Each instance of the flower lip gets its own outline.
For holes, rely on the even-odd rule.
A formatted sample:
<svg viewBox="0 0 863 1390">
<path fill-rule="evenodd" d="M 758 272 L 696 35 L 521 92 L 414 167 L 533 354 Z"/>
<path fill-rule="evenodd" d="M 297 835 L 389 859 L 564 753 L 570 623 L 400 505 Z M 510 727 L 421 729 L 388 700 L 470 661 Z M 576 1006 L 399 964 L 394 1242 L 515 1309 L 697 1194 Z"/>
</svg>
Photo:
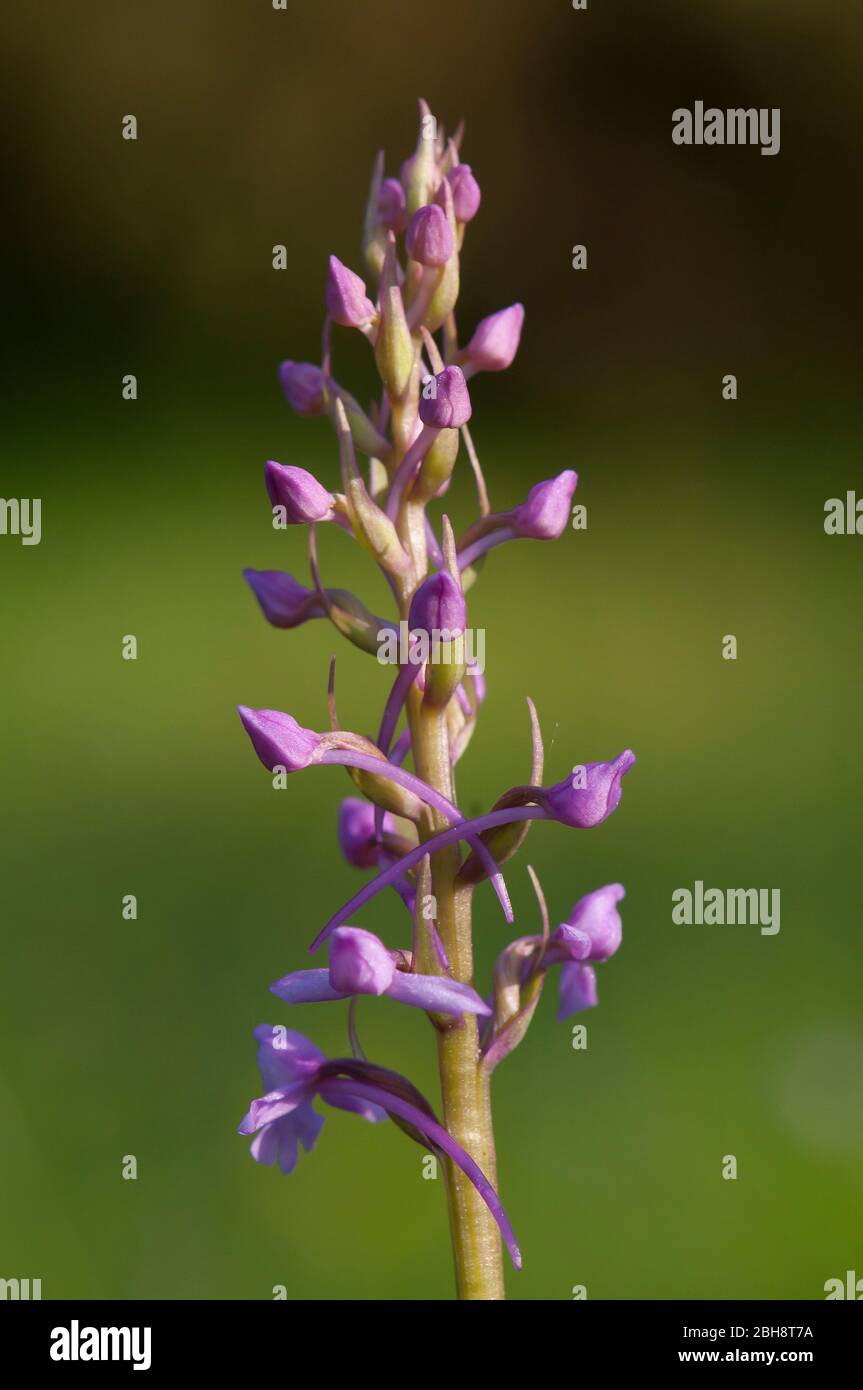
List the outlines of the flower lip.
<svg viewBox="0 0 863 1390">
<path fill-rule="evenodd" d="M 577 483 L 577 474 L 572 470 L 565 470 L 554 478 L 537 483 L 530 489 L 526 501 L 514 508 L 511 517 L 514 528 L 521 537 L 546 540 L 559 539 L 566 527 L 569 519 L 571 502 Z"/>
<path fill-rule="evenodd" d="M 298 466 L 285 466 L 269 459 L 265 466 L 265 482 L 272 507 L 280 506 L 284 508 L 288 524 L 303 524 L 331 520 L 333 516 L 333 497 L 310 472 Z"/>
<path fill-rule="evenodd" d="M 303 770 L 313 762 L 321 742 L 321 735 L 302 726 L 288 714 L 266 709 L 255 710 L 240 704 L 238 711 L 243 724 L 262 763 L 271 772 L 277 767 L 285 767 L 288 772 Z"/>
<path fill-rule="evenodd" d="M 420 395 L 419 414 L 423 424 L 437 429 L 459 428 L 470 419 L 472 411 L 468 387 L 463 373 L 459 367 L 450 365 L 432 378 L 427 378 Z"/>
<path fill-rule="evenodd" d="M 575 961 L 569 961 L 561 969 L 558 1021 L 563 1021 L 574 1014 L 598 1004 L 596 973 L 592 966 Z"/>
<path fill-rule="evenodd" d="M 329 977 L 332 988 L 347 995 L 358 994 L 382 995 L 392 983 L 396 968 L 391 954 L 375 934 L 360 928 L 344 926 L 333 932 L 330 946 Z"/>
<path fill-rule="evenodd" d="M 321 368 L 311 363 L 298 363 L 286 360 L 280 364 L 279 373 L 281 384 L 285 395 L 292 409 L 301 416 L 316 416 L 326 413 L 325 388 L 326 378 Z"/>
<path fill-rule="evenodd" d="M 452 231 L 443 208 L 436 204 L 427 204 L 417 210 L 410 222 L 406 236 L 406 248 L 410 259 L 428 267 L 439 268 L 445 265 L 453 254 L 454 242 Z"/>
<path fill-rule="evenodd" d="M 591 828 L 600 824 L 615 810 L 621 800 L 621 779 L 637 760 L 631 750 L 625 750 L 611 763 L 591 763 L 583 765 L 587 783 L 582 787 L 574 787 L 572 776 L 543 791 L 542 805 L 559 822 L 579 828 Z"/>
</svg>

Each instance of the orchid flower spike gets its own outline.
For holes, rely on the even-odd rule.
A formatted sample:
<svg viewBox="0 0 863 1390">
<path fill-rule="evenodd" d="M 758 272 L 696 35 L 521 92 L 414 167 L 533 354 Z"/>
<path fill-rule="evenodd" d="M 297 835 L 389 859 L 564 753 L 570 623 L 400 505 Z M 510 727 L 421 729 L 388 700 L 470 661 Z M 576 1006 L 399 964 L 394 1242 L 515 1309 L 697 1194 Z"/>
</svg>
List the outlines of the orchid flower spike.
<svg viewBox="0 0 863 1390">
<path fill-rule="evenodd" d="M 319 360 L 284 360 L 278 369 L 283 394 L 296 416 L 324 418 L 334 432 L 339 481 L 334 492 L 304 467 L 268 461 L 264 472 L 275 528 L 306 525 L 310 588 L 285 571 L 246 569 L 243 574 L 269 624 L 288 631 L 321 618 L 384 668 L 375 739 L 342 728 L 335 693 L 335 656 L 329 665 L 327 732 L 305 727 L 285 711 L 239 706 L 240 718 L 257 755 L 279 786 L 290 773 L 324 765 L 344 768 L 358 794 L 341 799 L 337 841 L 344 859 L 368 878 L 319 930 L 310 950 L 329 940 L 327 965 L 290 972 L 270 987 L 285 1005 L 345 1001 L 351 1057 L 329 1058 L 298 1032 L 261 1026 L 255 1033 L 265 1094 L 253 1102 L 241 1125 L 257 1161 L 293 1170 L 301 1147 L 313 1149 L 323 1122 L 317 1102 L 395 1125 L 446 1163 L 445 1182 L 459 1298 L 505 1298 L 500 1232 L 517 1267 L 521 1261 L 509 1222 L 488 1175 L 497 1172 L 488 1083 L 493 1068 L 524 1038 L 551 968 L 560 967 L 560 1017 L 596 1004 L 596 970 L 620 945 L 619 883 L 583 896 L 553 932 L 543 891 L 532 869 L 543 934 L 518 938 L 498 954 L 489 998 L 473 980 L 472 920 L 475 889 L 488 878 L 509 924 L 514 915 L 500 867 L 519 853 L 535 820 L 584 829 L 601 825 L 620 805 L 622 780 L 636 759 L 628 748 L 612 761 L 577 765 L 565 780 L 547 785 L 541 730 L 531 701 L 531 758 L 523 785 L 509 786 L 487 813 L 465 818 L 455 800 L 455 771 L 473 736 L 485 695 L 484 652 L 474 652 L 465 596 L 483 576 L 486 553 L 509 540 L 558 540 L 569 527 L 577 476 L 571 468 L 534 484 L 517 506 L 494 512 L 472 433 L 471 379 L 511 367 L 520 345 L 525 309 L 518 301 L 482 319 L 469 336 L 457 319 L 463 246 L 484 197 L 470 164 L 462 162 L 464 122 L 450 133 L 421 98 L 415 147 L 388 177 L 384 150 L 376 151 L 361 221 L 362 277 L 335 256 L 329 256 Z M 383 996 L 426 1013 L 437 1035 L 444 1128 L 427 1099 L 403 1076 L 368 1062 L 355 1024 L 360 996 Z M 368 560 L 393 600 L 382 618 L 346 589 L 324 587 L 319 560 L 318 523 L 332 523 L 350 536 L 353 561 Z M 411 919 L 410 949 L 396 950 L 357 922 L 355 914 L 388 887 L 398 894 Z M 341 384 L 335 355 L 344 345 L 336 326 L 360 331 L 377 382 L 362 404 Z M 457 543 L 449 515 L 434 515 L 437 500 L 456 486 L 466 464 L 472 473 L 478 514 Z"/>
</svg>

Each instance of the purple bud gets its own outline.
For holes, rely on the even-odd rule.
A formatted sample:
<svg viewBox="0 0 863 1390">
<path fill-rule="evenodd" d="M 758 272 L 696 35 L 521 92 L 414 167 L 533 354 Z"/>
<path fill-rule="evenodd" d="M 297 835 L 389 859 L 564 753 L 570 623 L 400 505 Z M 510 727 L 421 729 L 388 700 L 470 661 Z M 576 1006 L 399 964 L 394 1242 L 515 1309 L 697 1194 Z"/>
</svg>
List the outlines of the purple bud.
<svg viewBox="0 0 863 1390">
<path fill-rule="evenodd" d="M 276 627 L 288 629 L 298 626 L 310 618 L 326 616 L 326 611 L 314 592 L 302 585 L 286 572 L 274 570 L 259 571 L 248 567 L 242 575 L 256 596 L 266 619 Z"/>
<path fill-rule="evenodd" d="M 372 320 L 375 313 L 374 306 L 366 294 L 365 282 L 332 254 L 329 259 L 329 271 L 326 292 L 326 309 L 331 319 L 336 323 L 346 327 L 361 328 Z"/>
<path fill-rule="evenodd" d="M 279 372 L 282 388 L 290 406 L 300 416 L 317 416 L 326 413 L 325 386 L 325 377 L 321 368 L 310 363 L 297 363 L 287 360 L 280 363 Z"/>
<path fill-rule="evenodd" d="M 479 208 L 481 200 L 480 188 L 468 164 L 459 164 L 448 176 L 453 196 L 453 204 L 456 218 L 459 222 L 466 223 L 472 220 Z"/>
<path fill-rule="evenodd" d="M 574 775 L 546 790 L 543 795 L 543 804 L 553 817 L 562 823 L 579 828 L 590 828 L 600 824 L 615 810 L 621 799 L 621 779 L 637 760 L 631 750 L 625 750 L 611 763 L 589 763 L 575 770 Z"/>
<path fill-rule="evenodd" d="M 379 217 L 384 227 L 396 233 L 403 231 L 407 222 L 405 193 L 401 182 L 393 178 L 386 178 L 382 183 L 379 191 L 378 206 Z"/>
<path fill-rule="evenodd" d="M 519 302 L 481 320 L 462 355 L 475 371 L 497 371 L 507 369 L 514 359 L 519 346 L 524 317 L 524 308 Z"/>
<path fill-rule="evenodd" d="M 449 366 L 432 378 L 425 380 L 420 394 L 419 415 L 424 424 L 438 429 L 459 428 L 470 419 L 472 411 L 467 384 L 461 369 L 455 366 Z"/>
<path fill-rule="evenodd" d="M 587 894 L 576 903 L 564 924 L 553 933 L 550 939 L 561 943 L 565 948 L 571 940 L 575 945 L 574 955 L 577 960 L 605 961 L 617 951 L 622 941 L 622 922 L 616 905 L 626 894 L 621 884 L 611 884 Z"/>
<path fill-rule="evenodd" d="M 525 502 L 514 508 L 511 514 L 511 522 L 518 535 L 524 538 L 550 540 L 560 538 L 567 525 L 570 514 L 571 501 L 577 484 L 577 474 L 572 470 L 565 470 L 555 478 L 538 483 L 531 488 Z"/>
<path fill-rule="evenodd" d="M 380 848 L 375 829 L 375 807 L 367 801 L 349 796 L 342 801 L 339 812 L 338 837 L 343 856 L 352 866 L 362 869 L 374 867 L 378 862 Z M 385 812 L 383 829 L 387 830 L 391 817 Z"/>
<path fill-rule="evenodd" d="M 409 613 L 409 627 L 411 631 L 464 633 L 466 623 L 466 606 L 463 594 L 458 584 L 446 570 L 441 570 L 429 576 L 419 587 L 412 598 Z"/>
<path fill-rule="evenodd" d="M 419 209 L 412 218 L 407 231 L 406 248 L 410 258 L 426 266 L 438 268 L 444 266 L 453 254 L 454 246 L 452 231 L 444 211 L 437 204 L 427 204 Z"/>
<path fill-rule="evenodd" d="M 598 1003 L 595 972 L 592 966 L 569 961 L 562 967 L 560 982 L 560 998 L 558 1014 L 558 1020 L 562 1021 L 574 1014 L 588 1008 L 595 1007 Z"/>
<path fill-rule="evenodd" d="M 284 507 L 288 524 L 300 524 L 331 520 L 333 515 L 333 497 L 306 469 L 293 466 L 284 466 L 269 460 L 265 466 L 265 481 L 272 506 Z"/>
<path fill-rule="evenodd" d="M 256 710 L 240 705 L 237 710 L 259 758 L 268 770 L 273 771 L 276 766 L 283 767 L 289 772 L 302 770 L 310 765 L 314 758 L 321 740 L 320 735 L 299 725 L 289 714 L 271 710 Z"/>
<path fill-rule="evenodd" d="M 350 995 L 358 993 L 380 995 L 386 992 L 395 974 L 395 964 L 390 953 L 379 939 L 369 931 L 346 926 L 334 930 L 331 939 L 329 965 L 330 984 L 335 991 Z"/>
</svg>

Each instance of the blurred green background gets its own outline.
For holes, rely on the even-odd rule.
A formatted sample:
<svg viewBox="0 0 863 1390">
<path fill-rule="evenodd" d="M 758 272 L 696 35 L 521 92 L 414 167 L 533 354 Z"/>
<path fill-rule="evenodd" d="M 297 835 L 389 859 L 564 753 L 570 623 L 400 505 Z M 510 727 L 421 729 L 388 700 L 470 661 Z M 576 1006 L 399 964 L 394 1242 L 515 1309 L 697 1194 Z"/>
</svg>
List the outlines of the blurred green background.
<svg viewBox="0 0 863 1390">
<path fill-rule="evenodd" d="M 337 638 L 322 622 L 290 634 L 268 629 L 239 575 L 243 565 L 305 573 L 305 537 L 272 531 L 261 475 L 266 456 L 336 479 L 327 424 L 294 419 L 277 390 L 277 361 L 317 357 L 327 253 L 354 264 L 371 157 L 383 145 L 391 173 L 412 147 L 418 94 L 452 127 L 461 115 L 484 200 L 463 254 L 462 327 L 519 298 L 528 309 L 521 354 L 507 376 L 476 379 L 473 430 L 496 507 L 513 506 L 536 480 L 574 466 L 589 530 L 495 552 L 471 598 L 471 624 L 487 628 L 488 703 L 459 775 L 460 805 L 477 813 L 529 770 L 526 693 L 536 699 L 546 736 L 548 781 L 630 745 L 639 756 L 617 815 L 592 834 L 539 825 L 507 873 L 522 933 L 537 929 L 525 862 L 536 866 L 557 922 L 580 894 L 615 879 L 626 884 L 623 949 L 599 973 L 600 1007 L 587 1016 L 589 1050 L 574 1052 L 550 988 L 529 1037 L 494 1082 L 501 1188 L 526 1258 L 508 1284 L 513 1299 L 624 1298 L 821 1298 L 825 1280 L 863 1267 L 859 797 L 860 539 L 823 534 L 824 500 L 863 485 L 859 459 L 859 315 L 849 312 L 861 229 L 853 194 L 861 152 L 860 18 L 838 1 L 594 3 L 578 14 L 563 0 L 288 5 L 217 0 L 53 4 L 35 0 L 3 14 L 3 114 L 7 160 L 4 497 L 42 496 L 43 542 L 34 548 L 0 536 L 3 603 L 3 950 L 0 982 L 0 1277 L 40 1278 L 47 1297 L 266 1298 L 282 1283 L 291 1299 L 448 1299 L 452 1282 L 442 1181 L 423 1181 L 421 1152 L 396 1130 L 330 1112 L 318 1148 L 289 1179 L 253 1164 L 234 1128 L 259 1085 L 249 1033 L 259 1021 L 292 1023 L 336 1055 L 347 1048 L 342 1006 L 288 1012 L 266 992 L 360 880 L 334 850 L 335 811 L 349 784 L 337 769 L 307 773 L 276 795 L 236 721 L 236 702 L 288 709 L 305 725 L 324 727 L 327 661 Z M 694 102 L 782 108 L 782 153 L 672 145 L 671 110 Z M 433 1038 L 420 1014 L 367 1000 L 358 1013 L 365 1049 L 437 1098 Z M 709 886 L 780 888 L 782 928 L 673 926 L 671 892 L 699 879 Z M 339 714 L 359 732 L 375 728 L 388 677 L 361 653 L 339 647 Z M 386 593 L 342 535 L 322 537 L 323 578 L 384 607 Z M 481 983 L 507 938 L 488 886 L 477 893 L 476 938 Z M 372 382 L 363 342 L 336 339 L 336 375 L 364 398 Z M 408 944 L 400 904 L 382 897 L 361 919 L 395 946 Z M 446 504 L 466 524 L 474 498 L 464 466 Z M 575 242 L 588 245 L 588 272 L 569 268 Z M 738 374 L 739 400 L 721 401 L 724 373 Z M 139 118 L 137 144 L 119 138 L 125 113 Z M 121 376 L 138 375 L 139 400 L 121 400 Z M 138 636 L 138 662 L 120 660 L 125 633 Z M 289 271 L 272 271 L 273 244 L 288 246 Z M 738 636 L 738 661 L 720 659 L 724 634 Z M 739 1180 L 721 1180 L 724 1154 L 737 1156 Z M 138 921 L 120 917 L 126 893 L 138 895 Z M 120 1177 L 125 1154 L 138 1157 L 138 1181 Z"/>
</svg>

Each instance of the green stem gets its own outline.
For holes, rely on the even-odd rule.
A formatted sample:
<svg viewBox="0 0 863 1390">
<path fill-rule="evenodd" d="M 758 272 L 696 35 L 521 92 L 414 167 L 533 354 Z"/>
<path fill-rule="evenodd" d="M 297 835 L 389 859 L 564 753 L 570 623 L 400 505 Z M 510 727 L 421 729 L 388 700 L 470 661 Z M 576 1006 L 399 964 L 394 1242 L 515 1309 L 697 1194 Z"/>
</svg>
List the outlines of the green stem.
<svg viewBox="0 0 863 1390">
<path fill-rule="evenodd" d="M 439 1067 L 445 1127 L 494 1183 L 496 1167 L 489 1089 L 480 1061 L 477 1018 L 466 1014 L 459 1024 L 438 1031 Z M 501 1241 L 498 1228 L 475 1188 L 459 1169 L 447 1162 L 447 1193 L 458 1297 L 463 1300 L 501 1300 L 505 1298 Z M 456 847 L 431 855 L 432 889 L 436 902 L 435 920 L 456 980 L 472 984 L 473 970 L 471 918 L 472 890 L 455 884 L 460 859 Z M 415 768 L 419 775 L 451 799 L 454 793 L 445 711 L 423 706 L 421 692 L 413 690 L 408 704 Z M 445 827 L 445 821 L 435 812 L 429 812 L 426 835 Z"/>
</svg>

